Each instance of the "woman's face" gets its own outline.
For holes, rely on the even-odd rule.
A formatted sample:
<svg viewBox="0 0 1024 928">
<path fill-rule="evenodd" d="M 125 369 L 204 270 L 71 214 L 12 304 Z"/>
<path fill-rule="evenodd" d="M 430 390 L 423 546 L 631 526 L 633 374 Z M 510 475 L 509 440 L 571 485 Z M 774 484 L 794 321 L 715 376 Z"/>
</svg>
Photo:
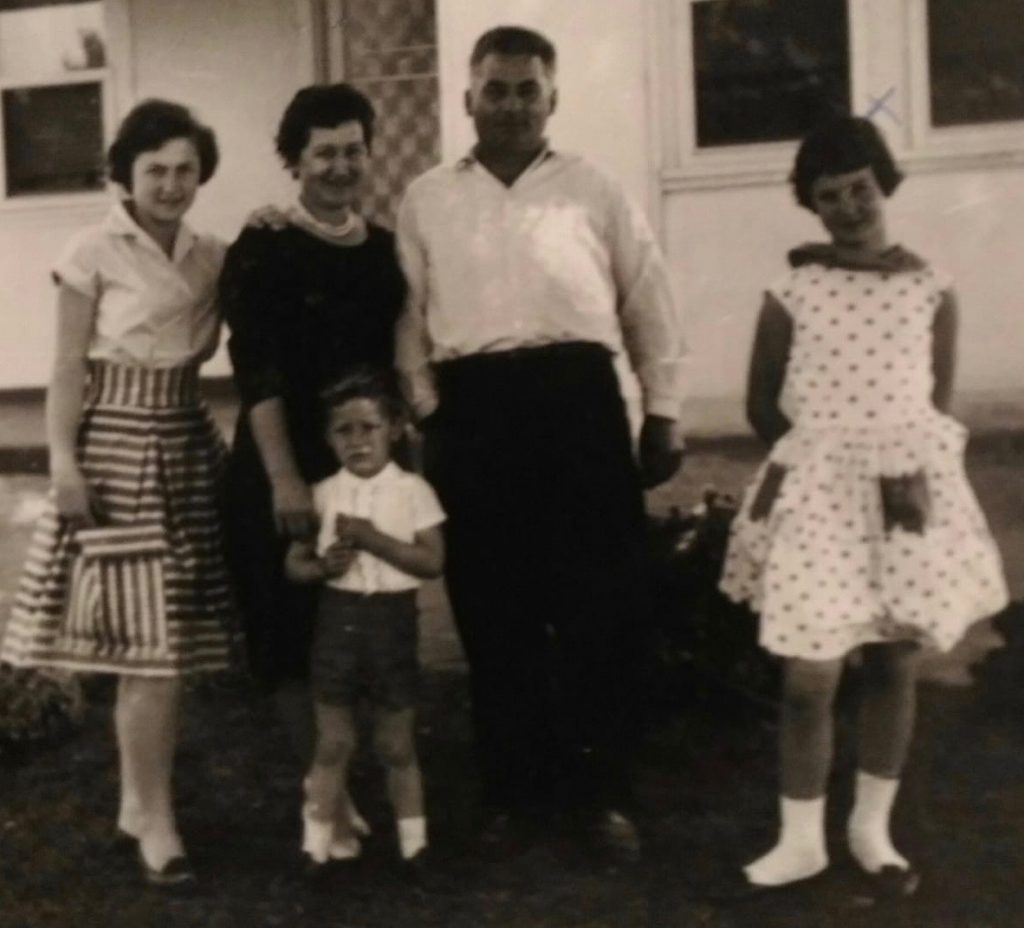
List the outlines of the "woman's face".
<svg viewBox="0 0 1024 928">
<path fill-rule="evenodd" d="M 811 199 L 816 212 L 836 246 L 866 250 L 881 250 L 885 247 L 884 205 L 885 197 L 870 166 L 837 175 L 823 175 L 816 178 L 811 187 Z"/>
<path fill-rule="evenodd" d="M 327 220 L 336 219 L 354 205 L 365 173 L 368 151 L 361 122 L 354 120 L 344 122 L 332 128 L 311 127 L 309 138 L 293 169 L 301 187 L 301 199 L 308 210 L 315 216 Z"/>
<path fill-rule="evenodd" d="M 194 201 L 200 182 L 201 164 L 195 144 L 188 138 L 175 138 L 169 140 L 156 150 L 142 152 L 133 160 L 131 173 L 132 183 L 131 193 L 137 220 L 144 225 L 166 226 L 179 223 Z"/>
</svg>

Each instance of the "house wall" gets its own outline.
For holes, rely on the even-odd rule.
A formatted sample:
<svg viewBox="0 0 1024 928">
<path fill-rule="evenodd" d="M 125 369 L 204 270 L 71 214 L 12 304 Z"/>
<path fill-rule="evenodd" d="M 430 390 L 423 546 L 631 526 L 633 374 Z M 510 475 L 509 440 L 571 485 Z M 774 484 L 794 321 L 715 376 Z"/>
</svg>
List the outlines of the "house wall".
<svg viewBox="0 0 1024 928">
<path fill-rule="evenodd" d="M 762 287 L 784 270 L 784 251 L 789 245 L 821 235 L 813 216 L 795 207 L 781 177 L 748 186 L 660 187 L 661 140 L 670 129 L 659 108 L 658 61 L 651 53 L 656 0 L 437 0 L 442 145 L 445 159 L 459 157 L 472 143 L 472 126 L 463 109 L 469 51 L 480 31 L 503 22 L 538 27 L 558 44 L 560 105 L 549 126 L 552 143 L 584 153 L 614 173 L 648 212 L 661 233 L 692 350 L 690 419 L 696 430 L 742 431 L 741 400 L 750 340 Z M 314 42 L 304 0 L 116 0 L 128 13 L 127 78 L 118 113 L 146 95 L 162 95 L 188 103 L 216 128 L 223 153 L 222 169 L 202 192 L 191 218 L 196 226 L 231 237 L 252 206 L 288 198 L 292 185 L 272 152 L 272 136 L 280 111 L 296 88 L 312 79 Z M 1024 263 L 1017 256 L 1024 239 L 1024 167 L 971 167 L 968 160 L 952 171 L 910 165 L 907 181 L 889 205 L 891 235 L 949 270 L 958 282 L 962 314 L 958 387 L 969 418 L 991 424 L 1024 424 L 1024 335 L 1018 321 L 1024 289 Z M 50 262 L 74 229 L 101 216 L 106 206 L 80 203 L 44 209 L 27 205 L 0 210 L 0 387 L 40 385 L 46 380 L 52 341 L 52 291 L 46 275 Z M 905 50 L 889 4 L 871 0 L 872 18 L 861 27 L 885 38 L 875 42 L 877 53 L 857 74 L 861 86 L 885 87 L 903 74 Z M 208 371 L 226 372 L 222 356 Z M 910 101 L 898 95 L 893 105 L 905 108 Z M 907 141 L 899 134 L 892 140 L 898 149 Z"/>
</svg>

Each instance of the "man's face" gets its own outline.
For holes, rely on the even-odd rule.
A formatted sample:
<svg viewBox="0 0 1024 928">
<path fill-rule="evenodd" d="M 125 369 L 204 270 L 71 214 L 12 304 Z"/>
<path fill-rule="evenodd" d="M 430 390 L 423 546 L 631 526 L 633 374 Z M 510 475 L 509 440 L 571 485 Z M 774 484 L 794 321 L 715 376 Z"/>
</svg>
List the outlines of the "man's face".
<svg viewBox="0 0 1024 928">
<path fill-rule="evenodd" d="M 465 96 L 466 112 L 473 118 L 480 145 L 485 149 L 527 154 L 537 152 L 542 145 L 547 120 L 555 108 L 557 95 L 553 79 L 538 56 L 505 55 L 490 53 L 472 70 L 470 87 Z"/>
</svg>

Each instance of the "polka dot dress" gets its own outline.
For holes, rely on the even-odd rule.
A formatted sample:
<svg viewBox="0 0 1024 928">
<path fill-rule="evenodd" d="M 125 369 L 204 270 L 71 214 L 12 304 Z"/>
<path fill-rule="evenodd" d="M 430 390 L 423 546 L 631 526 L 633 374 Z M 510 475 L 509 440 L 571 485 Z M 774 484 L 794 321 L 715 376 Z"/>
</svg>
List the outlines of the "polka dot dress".
<svg viewBox="0 0 1024 928">
<path fill-rule="evenodd" d="M 1008 596 L 998 552 L 963 469 L 966 429 L 932 406 L 931 334 L 933 318 L 950 280 L 932 268 L 895 272 L 830 268 L 814 264 L 797 267 L 768 291 L 792 317 L 793 337 L 781 402 L 794 427 L 778 441 L 747 492 L 732 529 L 721 585 L 731 599 L 748 602 L 761 615 L 760 644 L 780 656 L 832 660 L 867 642 L 913 639 L 944 651 L 952 647 L 971 624 L 1004 608 Z M 880 479 L 923 474 L 931 507 L 922 534 L 896 527 L 886 531 Z M 766 517 L 751 518 L 750 510 L 770 461 L 785 467 L 785 475 Z"/>
</svg>

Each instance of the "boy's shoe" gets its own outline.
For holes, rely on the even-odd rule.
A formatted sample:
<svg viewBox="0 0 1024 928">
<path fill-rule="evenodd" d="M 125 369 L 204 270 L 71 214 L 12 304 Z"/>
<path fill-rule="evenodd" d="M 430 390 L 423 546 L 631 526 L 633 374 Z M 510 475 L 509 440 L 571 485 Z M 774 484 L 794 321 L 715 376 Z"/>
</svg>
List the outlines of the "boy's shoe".
<svg viewBox="0 0 1024 928">
<path fill-rule="evenodd" d="M 876 900 L 909 898 L 914 895 L 920 886 L 921 874 L 912 867 L 904 868 L 893 865 L 888 865 L 873 873 L 858 868 L 860 882 L 864 889 L 865 894 Z"/>
<path fill-rule="evenodd" d="M 639 833 L 634 823 L 622 813 L 613 809 L 604 809 L 588 817 L 586 824 L 586 832 L 594 848 L 611 863 L 623 865 L 631 865 L 639 862 L 642 851 L 642 844 Z"/>
<path fill-rule="evenodd" d="M 139 839 L 121 828 L 117 828 L 114 835 L 110 840 L 108 844 L 108 848 L 111 853 L 123 857 L 127 857 L 138 852 L 139 843 Z"/>
</svg>

